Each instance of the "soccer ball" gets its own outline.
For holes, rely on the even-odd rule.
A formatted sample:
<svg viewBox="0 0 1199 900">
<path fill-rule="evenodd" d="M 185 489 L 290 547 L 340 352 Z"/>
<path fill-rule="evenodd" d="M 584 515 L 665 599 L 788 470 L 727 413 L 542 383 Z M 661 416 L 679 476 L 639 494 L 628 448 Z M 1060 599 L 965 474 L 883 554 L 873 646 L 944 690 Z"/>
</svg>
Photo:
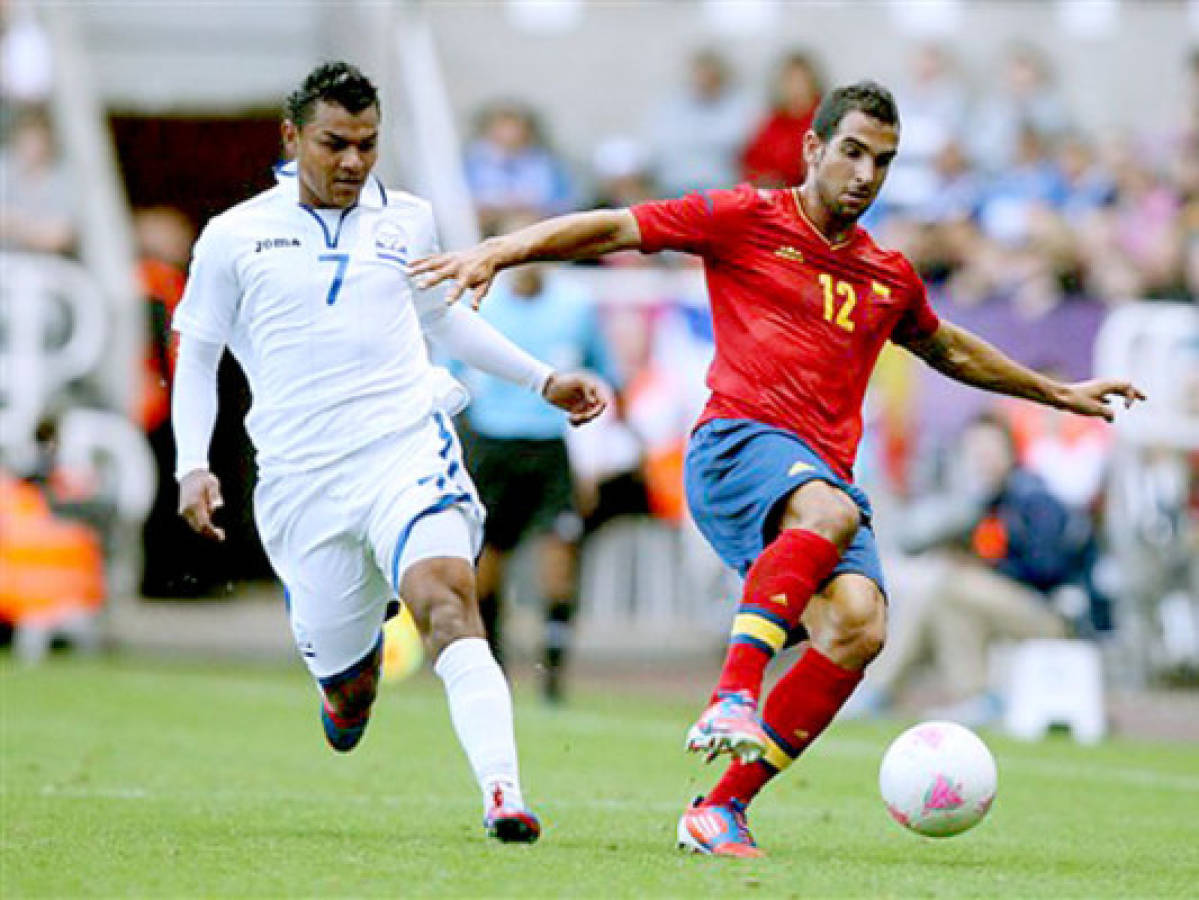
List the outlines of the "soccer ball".
<svg viewBox="0 0 1199 900">
<path fill-rule="evenodd" d="M 933 837 L 952 836 L 970 829 L 986 815 L 996 795 L 997 773 L 993 756 L 983 741 L 966 727 L 948 721 L 928 721 L 910 728 L 894 740 L 884 755 L 879 772 L 880 791 L 889 813 L 899 824 L 922 835 Z"/>
</svg>

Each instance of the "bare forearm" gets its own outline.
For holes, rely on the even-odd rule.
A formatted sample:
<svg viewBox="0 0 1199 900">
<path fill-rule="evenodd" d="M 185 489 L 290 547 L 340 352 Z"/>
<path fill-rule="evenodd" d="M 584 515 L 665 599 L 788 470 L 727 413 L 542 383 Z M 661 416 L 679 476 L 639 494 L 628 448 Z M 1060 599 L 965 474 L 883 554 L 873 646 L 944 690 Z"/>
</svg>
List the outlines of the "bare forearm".
<svg viewBox="0 0 1199 900">
<path fill-rule="evenodd" d="M 595 210 L 556 217 L 484 242 L 483 248 L 494 254 L 499 269 L 536 261 L 565 261 L 595 258 L 611 252 L 635 248 L 640 245 L 640 236 L 634 216 L 627 210 Z"/>
<path fill-rule="evenodd" d="M 980 337 L 944 321 L 936 334 L 927 341 L 909 348 L 936 370 L 958 381 L 989 391 L 1027 399 L 1050 406 L 1062 406 L 1061 384 L 1018 363 Z"/>
</svg>

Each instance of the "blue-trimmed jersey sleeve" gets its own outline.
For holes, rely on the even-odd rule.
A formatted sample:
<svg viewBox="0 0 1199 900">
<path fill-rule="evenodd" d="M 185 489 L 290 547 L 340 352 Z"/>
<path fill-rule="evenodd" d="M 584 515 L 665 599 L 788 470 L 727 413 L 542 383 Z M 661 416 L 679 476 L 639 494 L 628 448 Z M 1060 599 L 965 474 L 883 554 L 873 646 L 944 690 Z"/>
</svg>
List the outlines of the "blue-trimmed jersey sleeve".
<svg viewBox="0 0 1199 900">
<path fill-rule="evenodd" d="M 422 328 L 426 332 L 436 327 L 445 317 L 448 311 L 444 298 L 447 287 L 444 283 L 430 289 L 422 289 L 414 279 L 411 284 L 414 306 Z M 442 252 L 431 204 L 424 203 L 426 215 L 422 216 L 423 226 L 418 233 L 414 235 L 412 244 L 408 249 L 409 259 L 415 260 Z"/>
</svg>

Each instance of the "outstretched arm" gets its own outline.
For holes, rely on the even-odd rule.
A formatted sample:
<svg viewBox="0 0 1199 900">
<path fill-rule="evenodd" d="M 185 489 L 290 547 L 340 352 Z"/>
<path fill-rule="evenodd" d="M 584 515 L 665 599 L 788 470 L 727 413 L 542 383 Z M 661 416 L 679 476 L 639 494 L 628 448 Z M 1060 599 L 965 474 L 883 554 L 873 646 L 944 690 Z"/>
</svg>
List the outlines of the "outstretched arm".
<svg viewBox="0 0 1199 900">
<path fill-rule="evenodd" d="M 936 370 L 960 382 L 994 392 L 1018 397 L 1083 415 L 1099 417 L 1111 422 L 1115 414 L 1107 400 L 1112 397 L 1123 397 L 1126 409 L 1136 401 L 1145 399 L 1145 395 L 1128 381 L 1116 379 L 1098 379 L 1071 384 L 1062 383 L 1034 371 L 1014 361 L 989 343 L 961 327 L 943 321 L 931 336 L 907 341 L 904 346 Z"/>
<path fill-rule="evenodd" d="M 600 380 L 585 372 L 559 372 L 529 354 L 484 320 L 481 315 L 461 307 L 443 308 L 437 312 L 426 314 L 422 321 L 427 337 L 449 356 L 485 372 L 538 393 L 548 402 L 566 411 L 571 425 L 578 426 L 594 419 L 606 408 L 609 391 Z"/>
<path fill-rule="evenodd" d="M 422 288 L 430 288 L 448 279 L 454 280 L 445 297 L 447 303 L 455 303 L 468 289 L 472 294 L 471 304 L 477 309 L 496 274 L 503 269 L 529 262 L 575 260 L 593 258 L 616 251 L 639 248 L 641 241 L 640 229 L 631 210 L 597 210 L 561 216 L 540 222 L 507 235 L 491 238 L 471 249 L 437 254 L 415 261 L 411 267 L 412 274 L 420 279 Z"/>
</svg>

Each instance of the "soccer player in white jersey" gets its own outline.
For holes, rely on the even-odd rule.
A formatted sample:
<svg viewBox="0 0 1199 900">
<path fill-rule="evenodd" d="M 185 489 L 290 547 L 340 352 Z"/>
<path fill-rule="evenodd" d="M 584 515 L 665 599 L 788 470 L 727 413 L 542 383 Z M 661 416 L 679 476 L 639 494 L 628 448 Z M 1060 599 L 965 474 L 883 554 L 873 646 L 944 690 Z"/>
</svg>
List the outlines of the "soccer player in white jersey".
<svg viewBox="0 0 1199 900">
<path fill-rule="evenodd" d="M 246 373 L 254 399 L 246 423 L 257 452 L 256 522 L 272 565 L 284 584 L 295 641 L 322 693 L 321 718 L 328 742 L 338 751 L 352 750 L 364 732 L 378 685 L 385 609 L 397 594 L 408 606 L 443 680 L 456 732 L 483 791 L 486 832 L 504 842 L 533 842 L 541 826 L 521 797 L 508 684 L 489 650 L 477 608 L 473 562 L 480 548 L 484 512 L 462 463 L 456 434 L 436 398 L 424 337 L 469 365 L 536 390 L 578 425 L 597 416 L 605 406 L 603 385 L 588 374 L 555 372 L 510 343 L 463 305 L 451 306 L 413 285 L 407 263 L 437 250 L 431 206 L 413 195 L 385 189 L 373 174 L 381 115 L 375 87 L 360 71 L 344 62 L 316 68 L 288 99 L 282 139 L 295 164 L 281 171 L 278 185 L 210 220 L 195 247 L 188 285 L 172 324 L 181 337 L 173 402 L 181 514 L 202 536 L 224 539 L 213 515 L 221 505 L 220 487 L 206 460 L 217 409 L 216 374 L 221 350 L 227 345 Z"/>
</svg>

